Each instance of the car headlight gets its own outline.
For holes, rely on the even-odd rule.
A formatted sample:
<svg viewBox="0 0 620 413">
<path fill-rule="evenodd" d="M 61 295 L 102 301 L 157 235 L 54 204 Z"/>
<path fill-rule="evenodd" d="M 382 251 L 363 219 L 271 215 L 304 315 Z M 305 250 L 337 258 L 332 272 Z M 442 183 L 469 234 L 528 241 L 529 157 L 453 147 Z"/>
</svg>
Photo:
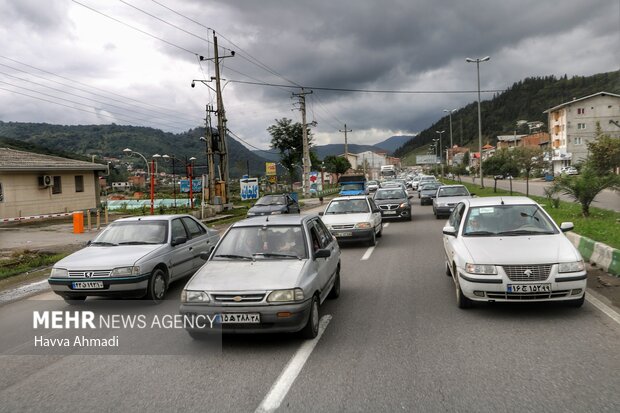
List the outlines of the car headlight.
<svg viewBox="0 0 620 413">
<path fill-rule="evenodd" d="M 448 203 L 444 202 L 439 202 L 437 203 L 438 207 L 447 207 L 448 205 Z"/>
<path fill-rule="evenodd" d="M 206 303 L 210 302 L 210 298 L 209 298 L 208 294 L 203 291 L 189 290 L 183 289 L 181 295 L 181 302 L 186 303 Z"/>
<path fill-rule="evenodd" d="M 50 275 L 50 277 L 66 277 L 68 276 L 68 272 L 67 269 L 59 268 L 52 268 Z"/>
<path fill-rule="evenodd" d="M 407 208 L 408 206 L 408 204 L 406 203 L 401 203 L 399 206 L 399 208 Z"/>
<path fill-rule="evenodd" d="M 367 229 L 372 227 L 371 223 L 367 222 L 362 222 L 355 224 L 355 228 L 358 229 Z"/>
<path fill-rule="evenodd" d="M 467 263 L 465 267 L 466 271 L 471 274 L 486 275 L 492 275 L 497 274 L 497 270 L 495 265 L 482 264 L 477 264 Z"/>
<path fill-rule="evenodd" d="M 113 269 L 110 275 L 111 276 L 136 276 L 140 274 L 140 267 L 138 266 L 128 266 L 126 267 L 120 267 Z"/>
<path fill-rule="evenodd" d="M 278 214 L 282 214 L 282 211 L 272 211 L 271 214 L 272 215 Z"/>
<path fill-rule="evenodd" d="M 585 265 L 583 260 L 578 261 L 563 263 L 559 263 L 558 273 L 559 272 L 560 273 L 579 272 L 584 270 L 585 269 Z"/>
<path fill-rule="evenodd" d="M 247 212 L 247 216 L 255 216 L 256 214 L 257 213 L 251 212 Z"/>
<path fill-rule="evenodd" d="M 304 295 L 303 290 L 299 288 L 294 288 L 296 289 L 278 290 L 272 291 L 267 298 L 267 302 L 282 302 L 299 301 L 303 301 Z"/>
</svg>

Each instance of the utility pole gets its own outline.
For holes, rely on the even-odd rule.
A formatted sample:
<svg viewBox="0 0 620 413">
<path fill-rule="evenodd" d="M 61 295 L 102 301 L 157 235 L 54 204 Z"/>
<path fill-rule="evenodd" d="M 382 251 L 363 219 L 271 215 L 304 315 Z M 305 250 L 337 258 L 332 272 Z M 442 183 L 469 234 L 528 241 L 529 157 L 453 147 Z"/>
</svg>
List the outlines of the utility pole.
<svg viewBox="0 0 620 413">
<path fill-rule="evenodd" d="M 213 33 L 214 55 L 216 86 L 217 109 L 219 140 L 219 146 L 220 168 L 222 172 L 225 189 L 224 203 L 228 203 L 230 199 L 230 190 L 228 158 L 226 136 L 226 131 L 227 133 L 225 111 L 223 103 L 221 85 L 218 47 L 217 38 L 214 30 Z"/>
<path fill-rule="evenodd" d="M 303 167 L 302 186 L 304 197 L 308 196 L 308 187 L 307 183 L 310 171 L 311 164 L 309 152 L 309 148 L 307 132 L 306 114 L 305 95 L 313 93 L 311 89 L 308 93 L 302 88 L 300 93 L 293 93 L 293 96 L 299 97 L 300 110 L 302 114 L 302 130 L 303 148 L 302 165 Z"/>
<path fill-rule="evenodd" d="M 345 137 L 344 144 L 344 149 L 345 159 L 348 159 L 348 147 L 347 132 L 352 132 L 352 130 L 347 130 L 347 127 L 345 122 L 344 126 L 344 130 L 339 130 L 339 132 L 343 132 Z"/>
<path fill-rule="evenodd" d="M 211 104 L 206 106 L 205 130 L 206 134 L 205 138 L 207 150 L 208 177 L 209 183 L 209 195 L 208 200 L 209 204 L 214 205 L 215 189 L 215 175 L 214 152 L 214 146 L 212 129 L 211 122 L 211 114 L 216 112 Z"/>
</svg>

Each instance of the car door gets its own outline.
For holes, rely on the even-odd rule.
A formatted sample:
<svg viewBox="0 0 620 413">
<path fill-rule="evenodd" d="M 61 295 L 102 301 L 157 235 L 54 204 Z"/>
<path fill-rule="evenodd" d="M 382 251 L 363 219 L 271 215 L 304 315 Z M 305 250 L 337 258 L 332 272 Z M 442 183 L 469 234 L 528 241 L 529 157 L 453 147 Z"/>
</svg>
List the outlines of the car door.
<svg viewBox="0 0 620 413">
<path fill-rule="evenodd" d="M 451 214 L 448 220 L 448 225 L 454 227 L 457 232 L 456 236 L 447 235 L 443 235 L 444 250 L 445 252 L 447 262 L 451 265 L 455 260 L 454 256 L 455 254 L 455 244 L 458 240 L 459 234 L 459 228 L 461 224 L 466 209 L 465 204 L 461 202 L 456 206 L 454 210 Z"/>
<path fill-rule="evenodd" d="M 329 258 L 315 258 L 315 252 L 319 249 L 323 249 L 325 246 L 325 236 L 321 236 L 321 231 L 318 225 L 317 219 L 313 219 L 309 222 L 308 227 L 311 243 L 311 257 L 316 268 L 319 288 L 321 289 L 321 300 L 322 302 L 327 293 L 326 288 L 329 282 L 330 277 Z"/>
<path fill-rule="evenodd" d="M 182 220 L 185 226 L 189 236 L 188 243 L 190 246 L 190 250 L 193 254 L 194 258 L 192 263 L 193 272 L 199 268 L 205 263 L 200 257 L 200 253 L 209 253 L 214 246 L 208 234 L 208 230 L 192 217 L 181 217 Z"/>
<path fill-rule="evenodd" d="M 191 274 L 194 270 L 194 259 L 193 246 L 189 241 L 190 237 L 185 226 L 180 218 L 176 218 L 171 221 L 171 243 L 174 244 L 174 241 L 180 237 L 184 237 L 186 242 L 176 245 L 171 245 L 172 252 L 169 264 L 170 272 L 169 276 L 171 281 L 172 280 Z"/>
<path fill-rule="evenodd" d="M 340 253 L 339 246 L 336 240 L 322 221 L 319 218 L 316 222 L 316 225 L 319 230 L 319 235 L 321 238 L 322 248 L 330 250 L 331 256 L 327 260 L 327 264 L 328 276 L 331 278 L 334 273 L 336 272 L 339 261 L 339 255 Z"/>
<path fill-rule="evenodd" d="M 368 201 L 370 209 L 372 222 L 376 232 L 380 231 L 381 227 L 382 219 L 381 213 L 379 208 L 376 204 L 373 199 L 368 198 Z"/>
</svg>

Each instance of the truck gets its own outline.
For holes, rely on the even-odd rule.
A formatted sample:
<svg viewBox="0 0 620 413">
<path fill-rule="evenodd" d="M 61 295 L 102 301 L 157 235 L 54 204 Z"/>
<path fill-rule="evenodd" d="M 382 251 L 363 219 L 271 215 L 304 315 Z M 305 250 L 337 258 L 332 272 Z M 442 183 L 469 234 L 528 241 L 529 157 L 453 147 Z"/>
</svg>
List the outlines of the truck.
<svg viewBox="0 0 620 413">
<path fill-rule="evenodd" d="M 380 172 L 381 178 L 385 179 L 389 179 L 394 178 L 397 176 L 397 169 L 395 165 L 382 165 L 381 168 Z"/>
<path fill-rule="evenodd" d="M 337 180 L 340 186 L 340 190 L 339 194 L 342 196 L 361 195 L 369 194 L 368 193 L 366 176 L 362 174 L 363 175 L 343 175 Z"/>
</svg>

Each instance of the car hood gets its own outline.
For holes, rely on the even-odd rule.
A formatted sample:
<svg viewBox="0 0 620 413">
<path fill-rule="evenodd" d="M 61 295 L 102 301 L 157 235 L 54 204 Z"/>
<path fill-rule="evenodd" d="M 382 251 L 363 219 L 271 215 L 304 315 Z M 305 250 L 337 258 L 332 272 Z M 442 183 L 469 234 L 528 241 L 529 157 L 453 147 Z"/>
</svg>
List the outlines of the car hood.
<svg viewBox="0 0 620 413">
<path fill-rule="evenodd" d="M 53 266 L 70 270 L 82 270 L 89 269 L 96 270 L 111 269 L 119 267 L 134 265 L 137 261 L 154 251 L 166 246 L 165 244 L 160 244 L 156 245 L 131 245 L 109 246 L 89 246 L 78 251 L 62 259 Z"/>
<path fill-rule="evenodd" d="M 434 196 L 436 194 L 437 190 L 435 189 L 431 190 L 422 190 L 420 191 L 420 195 L 427 195 Z"/>
<path fill-rule="evenodd" d="M 470 198 L 473 196 L 454 196 L 450 197 L 436 197 L 434 198 L 436 203 L 447 204 L 455 204 L 459 202 L 464 199 Z"/>
<path fill-rule="evenodd" d="M 209 261 L 191 278 L 185 288 L 190 290 L 213 291 L 246 291 L 269 290 L 295 288 L 299 286 L 300 276 L 303 272 L 303 268 L 307 263 L 308 259 L 265 260 L 259 259 L 253 262 L 246 260 L 235 261 L 231 260 L 221 261 L 217 260 Z"/>
<path fill-rule="evenodd" d="M 283 205 L 255 205 L 248 210 L 248 213 L 261 214 L 269 214 L 275 211 L 285 211 L 287 206 Z"/>
<path fill-rule="evenodd" d="M 570 262 L 579 260 L 582 258 L 569 240 L 562 234 L 554 235 L 518 236 L 496 237 L 463 237 L 465 246 L 470 255 L 471 260 L 476 263 L 501 265 L 520 264 L 549 264 L 561 262 Z"/>
<path fill-rule="evenodd" d="M 408 202 L 408 198 L 397 198 L 393 199 L 383 199 L 379 200 L 375 199 L 374 200 L 377 205 L 396 204 L 406 203 Z"/>
<path fill-rule="evenodd" d="M 337 225 L 346 224 L 355 224 L 359 222 L 370 222 L 371 218 L 370 213 L 351 213 L 347 214 L 325 214 L 321 217 L 323 222 L 328 225 L 332 225 L 337 224 Z"/>
</svg>

